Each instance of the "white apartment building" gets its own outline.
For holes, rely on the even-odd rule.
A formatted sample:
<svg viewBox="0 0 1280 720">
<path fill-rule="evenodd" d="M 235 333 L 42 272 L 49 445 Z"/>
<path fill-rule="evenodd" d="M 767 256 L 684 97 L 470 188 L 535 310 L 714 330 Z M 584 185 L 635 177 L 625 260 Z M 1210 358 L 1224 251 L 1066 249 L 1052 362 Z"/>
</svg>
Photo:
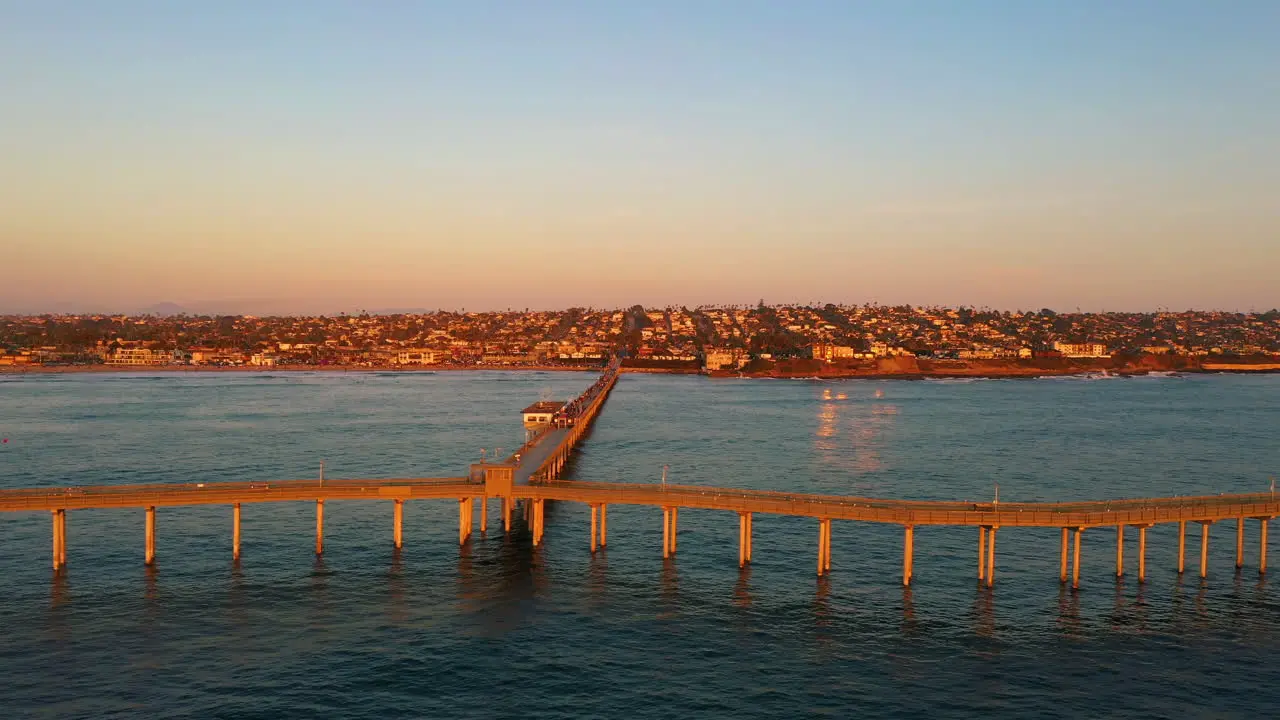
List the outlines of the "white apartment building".
<svg viewBox="0 0 1280 720">
<path fill-rule="evenodd" d="M 1097 358 L 1109 356 L 1106 346 L 1100 343 L 1067 343 L 1058 341 L 1054 343 L 1054 349 L 1065 357 L 1074 358 Z"/>
</svg>

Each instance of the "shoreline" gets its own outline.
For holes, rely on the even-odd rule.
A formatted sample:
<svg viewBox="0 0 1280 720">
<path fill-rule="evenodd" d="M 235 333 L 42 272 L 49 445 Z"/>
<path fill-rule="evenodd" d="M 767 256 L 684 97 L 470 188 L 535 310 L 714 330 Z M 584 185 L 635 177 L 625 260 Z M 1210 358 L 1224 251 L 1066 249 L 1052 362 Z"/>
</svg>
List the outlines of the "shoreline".
<svg viewBox="0 0 1280 720">
<path fill-rule="evenodd" d="M 1097 375 L 1109 375 L 1117 377 L 1138 377 L 1153 374 L 1280 374 L 1280 364 L 1237 364 L 1207 363 L 1201 366 L 1177 368 L 1124 367 L 1120 368 L 1082 367 L 1063 368 L 1007 367 L 954 368 L 906 371 L 899 369 L 827 370 L 788 372 L 770 371 L 766 372 L 702 371 L 686 368 L 645 368 L 623 367 L 618 371 L 622 374 L 700 375 L 720 379 L 889 380 L 960 379 L 1029 379 Z M 217 367 L 213 366 L 111 366 L 107 365 L 63 366 L 0 366 L 0 375 L 118 374 L 143 373 L 258 373 L 285 372 L 416 373 L 497 371 L 506 372 L 598 372 L 600 368 L 551 365 L 526 366 L 476 365 L 445 365 L 402 367 L 375 367 L 352 365 L 281 365 L 272 367 L 250 366 Z"/>
</svg>

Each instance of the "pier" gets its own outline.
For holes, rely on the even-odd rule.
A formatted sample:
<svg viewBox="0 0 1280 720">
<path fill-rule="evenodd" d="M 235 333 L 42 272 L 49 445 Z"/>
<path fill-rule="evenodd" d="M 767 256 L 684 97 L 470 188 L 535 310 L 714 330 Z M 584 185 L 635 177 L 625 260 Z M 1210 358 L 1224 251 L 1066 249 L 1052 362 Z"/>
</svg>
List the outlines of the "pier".
<svg viewBox="0 0 1280 720">
<path fill-rule="evenodd" d="M 546 501 L 583 503 L 591 509 L 591 526 L 584 529 L 584 547 L 594 552 L 607 544 L 607 512 L 610 505 L 645 505 L 661 511 L 663 557 L 676 557 L 680 508 L 728 511 L 739 515 L 739 566 L 751 563 L 754 515 L 802 516 L 814 519 L 817 574 L 824 575 L 832 571 L 831 540 L 836 521 L 895 524 L 903 527 L 903 585 L 913 583 L 914 529 L 920 526 L 967 526 L 976 528 L 977 577 L 983 585 L 993 586 L 997 567 L 996 533 L 1003 528 L 1053 527 L 1061 529 L 1059 582 L 1079 588 L 1083 538 L 1088 530 L 1115 540 L 1115 574 L 1123 576 L 1125 530 L 1137 529 L 1137 580 L 1146 582 L 1146 530 L 1156 524 L 1178 525 L 1178 573 L 1185 572 L 1186 527 L 1200 525 L 1198 576 L 1208 576 L 1209 527 L 1218 522 L 1230 523 L 1235 531 L 1236 570 L 1245 566 L 1247 523 L 1257 523 L 1257 572 L 1266 573 L 1268 522 L 1280 514 L 1280 502 L 1270 493 L 1116 500 L 1075 503 L 1000 503 L 998 507 L 971 503 L 899 500 L 676 485 L 604 483 L 559 480 L 519 485 L 461 477 L 418 479 L 300 480 L 227 483 L 96 486 L 67 490 L 31 489 L 0 491 L 0 512 L 49 512 L 52 517 L 52 556 L 55 571 L 67 565 L 69 512 L 91 508 L 144 509 L 144 562 L 152 563 L 157 553 L 156 508 L 219 504 L 232 508 L 233 557 L 239 559 L 239 513 L 243 503 L 316 502 L 316 552 L 323 553 L 323 505 L 329 501 L 367 500 L 389 502 L 392 512 L 391 541 L 396 548 L 402 545 L 403 504 L 410 501 L 450 501 L 459 503 L 459 543 L 466 544 L 474 531 L 476 499 L 482 500 L 481 529 L 488 523 L 487 499 L 498 498 L 504 506 L 504 531 L 511 531 L 509 508 L 521 502 L 528 512 L 528 525 L 535 543 L 541 543 Z"/>
<path fill-rule="evenodd" d="M 1207 578 L 1211 526 L 1219 522 L 1234 525 L 1235 569 L 1245 568 L 1248 524 L 1257 524 L 1257 573 L 1266 573 L 1269 522 L 1280 514 L 1280 501 L 1271 493 L 1129 499 L 1057 503 L 918 501 L 650 483 L 602 483 L 559 479 L 566 464 L 617 383 L 619 365 L 615 359 L 587 391 L 573 401 L 539 404 L 526 409 L 527 443 L 505 460 L 473 464 L 465 477 L 381 479 L 309 480 L 94 486 L 0 490 L 0 513 L 49 512 L 52 518 L 52 566 L 57 573 L 68 565 L 70 512 L 93 508 L 143 509 L 143 561 L 150 566 L 158 554 L 157 508 L 222 504 L 231 507 L 232 559 L 240 561 L 241 508 L 244 504 L 278 502 L 315 502 L 315 553 L 324 554 L 324 504 L 335 501 L 380 501 L 390 504 L 392 546 L 402 548 L 404 507 L 407 502 L 447 501 L 458 504 L 458 542 L 463 546 L 472 540 L 478 508 L 481 533 L 488 531 L 490 498 L 499 502 L 501 531 L 511 532 L 514 512 L 520 507 L 535 546 L 543 541 L 546 501 L 581 503 L 589 507 L 590 520 L 583 546 L 593 554 L 606 546 L 608 509 L 612 505 L 651 506 L 662 529 L 661 557 L 677 558 L 680 509 L 719 511 L 738 514 L 738 566 L 752 563 L 754 516 L 803 516 L 814 520 L 816 574 L 823 577 L 833 570 L 831 539 L 838 530 L 835 521 L 900 525 L 903 533 L 901 583 L 913 584 L 917 526 L 964 526 L 976 528 L 976 577 L 981 584 L 992 588 L 997 574 L 997 531 L 1033 527 L 1060 528 L 1058 583 L 1079 589 L 1085 536 L 1114 539 L 1116 577 L 1126 575 L 1126 532 L 1137 531 L 1136 572 L 1139 583 L 1147 582 L 1147 529 L 1158 524 L 1177 524 L 1177 573 L 1186 573 L 1187 527 L 1199 525 L 1198 576 Z"/>
</svg>

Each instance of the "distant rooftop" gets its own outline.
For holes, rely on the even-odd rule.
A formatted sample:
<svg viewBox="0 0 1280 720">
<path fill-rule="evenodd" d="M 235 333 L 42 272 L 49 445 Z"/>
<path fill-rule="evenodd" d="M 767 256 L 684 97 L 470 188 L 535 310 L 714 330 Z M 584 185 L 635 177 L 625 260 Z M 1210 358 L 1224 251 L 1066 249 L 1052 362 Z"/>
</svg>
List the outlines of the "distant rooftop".
<svg viewBox="0 0 1280 720">
<path fill-rule="evenodd" d="M 521 411 L 523 414 L 536 413 L 553 413 L 559 410 L 568 403 L 565 401 L 539 401 Z"/>
</svg>

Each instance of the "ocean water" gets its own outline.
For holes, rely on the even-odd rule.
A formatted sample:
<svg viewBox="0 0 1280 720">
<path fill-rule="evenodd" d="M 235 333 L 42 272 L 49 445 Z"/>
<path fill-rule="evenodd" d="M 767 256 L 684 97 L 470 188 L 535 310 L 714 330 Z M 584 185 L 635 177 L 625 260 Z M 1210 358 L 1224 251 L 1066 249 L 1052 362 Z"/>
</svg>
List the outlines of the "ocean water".
<svg viewBox="0 0 1280 720">
<path fill-rule="evenodd" d="M 1081 590 L 1064 590 L 1057 581 L 1057 530 L 1009 528 L 999 532 L 995 588 L 976 585 L 976 530 L 918 528 L 913 587 L 902 588 L 900 527 L 835 522 L 832 575 L 816 578 L 816 521 L 757 515 L 752 567 L 738 570 L 734 514 L 684 510 L 676 558 L 661 559 L 661 513 L 655 508 L 610 507 L 608 549 L 590 555 L 587 508 L 569 503 L 549 504 L 544 545 L 534 550 L 522 525 L 509 537 L 493 529 L 458 548 L 455 503 L 420 501 L 406 505 L 404 550 L 392 549 L 390 502 L 329 502 L 324 557 L 314 557 L 311 503 L 245 505 L 241 563 L 231 562 L 229 507 L 160 508 L 157 563 L 144 567 L 142 510 L 72 511 L 68 518 L 68 570 L 52 575 L 48 513 L 0 513 L 0 709 L 2 717 L 629 717 L 991 717 L 1268 717 L 1280 704 L 1280 578 L 1258 578 L 1256 523 L 1248 527 L 1246 568 L 1234 570 L 1234 522 L 1212 527 L 1209 578 L 1174 573 L 1176 530 L 1160 525 L 1149 532 L 1148 583 L 1135 582 L 1135 533 L 1127 537 L 1129 576 L 1114 577 L 1115 531 L 1086 530 Z M 990 500 L 1054 500 L 1262 491 L 1280 471 L 1280 377 L 1207 376 L 999 381 L 774 381 L 626 375 L 566 475 L 596 481 L 659 482 L 665 464 L 672 482 L 891 497 Z M 481 454 L 520 443 L 519 408 L 541 397 L 570 397 L 594 378 L 581 373 L 280 373 L 0 376 L 0 487 L 315 477 L 323 460 L 327 477 L 457 476 Z M 1196 566 L 1199 532 L 1188 537 L 1189 568 Z"/>
</svg>

